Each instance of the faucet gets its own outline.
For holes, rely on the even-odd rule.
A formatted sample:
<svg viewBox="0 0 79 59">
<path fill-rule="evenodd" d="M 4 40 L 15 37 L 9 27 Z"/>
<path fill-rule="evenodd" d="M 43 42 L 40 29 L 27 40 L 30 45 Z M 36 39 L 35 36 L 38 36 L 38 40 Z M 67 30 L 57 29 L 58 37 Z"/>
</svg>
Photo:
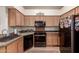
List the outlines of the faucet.
<svg viewBox="0 0 79 59">
<path fill-rule="evenodd" d="M 2 31 L 2 35 L 6 37 L 7 36 L 9 36 L 9 31 L 7 29 L 3 29 Z"/>
</svg>

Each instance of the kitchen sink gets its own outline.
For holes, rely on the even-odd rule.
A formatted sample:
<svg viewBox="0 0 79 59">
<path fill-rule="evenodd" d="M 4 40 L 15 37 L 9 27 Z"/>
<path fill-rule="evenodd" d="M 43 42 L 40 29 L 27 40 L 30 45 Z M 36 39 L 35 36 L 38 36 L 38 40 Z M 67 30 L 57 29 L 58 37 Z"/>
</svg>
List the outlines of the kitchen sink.
<svg viewBox="0 0 79 59">
<path fill-rule="evenodd" d="M 9 35 L 11 36 L 7 36 L 0 38 L 0 42 L 6 42 L 15 38 L 19 37 L 19 35 Z"/>
</svg>

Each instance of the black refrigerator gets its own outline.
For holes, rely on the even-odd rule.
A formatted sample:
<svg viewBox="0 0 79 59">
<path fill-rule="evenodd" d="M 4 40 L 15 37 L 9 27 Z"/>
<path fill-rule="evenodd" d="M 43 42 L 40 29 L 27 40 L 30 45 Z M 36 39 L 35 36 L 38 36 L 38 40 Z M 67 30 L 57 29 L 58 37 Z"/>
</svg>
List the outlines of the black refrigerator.
<svg viewBox="0 0 79 59">
<path fill-rule="evenodd" d="M 69 16 L 63 19 L 63 28 L 62 28 L 59 26 L 60 30 L 60 52 L 63 53 L 79 53 L 79 15 L 71 15 L 73 16 Z M 61 24 L 61 21 L 60 24 L 59 25 Z M 62 43 L 63 43 L 63 44 L 62 45 Z"/>
<path fill-rule="evenodd" d="M 79 53 L 79 15 L 74 15 L 73 17 L 73 21 L 72 25 L 73 23 L 72 27 L 73 25 L 72 30 L 72 34 L 73 32 L 72 37 L 72 52 L 75 53 Z"/>
<path fill-rule="evenodd" d="M 62 23 L 60 20 L 59 26 L 60 30 L 60 35 L 59 33 L 60 37 L 60 52 L 63 53 L 70 53 L 71 51 L 71 25 L 72 21 L 70 20 L 72 20 L 71 16 L 67 17 L 66 17 L 62 19 Z M 62 24 L 62 28 L 61 26 Z"/>
</svg>

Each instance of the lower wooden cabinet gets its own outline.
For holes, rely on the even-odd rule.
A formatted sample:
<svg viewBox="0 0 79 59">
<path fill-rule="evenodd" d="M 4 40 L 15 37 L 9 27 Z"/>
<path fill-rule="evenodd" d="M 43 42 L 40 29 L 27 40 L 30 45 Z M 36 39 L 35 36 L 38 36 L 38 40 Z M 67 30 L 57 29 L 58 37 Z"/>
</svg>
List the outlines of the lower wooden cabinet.
<svg viewBox="0 0 79 59">
<path fill-rule="evenodd" d="M 18 52 L 17 49 L 17 41 L 16 41 L 8 45 L 7 46 L 7 53 L 14 53 Z"/>
<path fill-rule="evenodd" d="M 0 53 L 3 53 L 1 52 L 6 53 L 19 53 L 23 52 L 23 37 L 19 38 L 15 41 L 11 43 L 6 46 L 2 47 L 0 47 Z"/>
<path fill-rule="evenodd" d="M 23 51 L 23 38 L 20 38 L 18 41 L 18 42 L 17 46 L 18 44 L 17 49 L 18 51 L 16 52 L 22 53 Z"/>
<path fill-rule="evenodd" d="M 59 46 L 59 36 L 58 32 L 47 32 L 46 45 L 46 46 L 50 47 L 51 46 Z"/>
<path fill-rule="evenodd" d="M 0 53 L 5 53 L 6 51 L 6 47 L 0 47 Z"/>
</svg>

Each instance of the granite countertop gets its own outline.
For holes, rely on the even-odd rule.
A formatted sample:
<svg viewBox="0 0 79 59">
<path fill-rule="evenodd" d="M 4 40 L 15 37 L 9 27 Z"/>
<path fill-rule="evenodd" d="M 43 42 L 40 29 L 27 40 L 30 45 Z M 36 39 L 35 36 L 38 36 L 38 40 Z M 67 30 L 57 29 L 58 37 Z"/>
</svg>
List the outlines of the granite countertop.
<svg viewBox="0 0 79 59">
<path fill-rule="evenodd" d="M 17 37 L 12 39 L 5 42 L 0 42 L 0 47 L 6 46 L 11 43 L 22 37 L 23 36 L 19 36 Z"/>
<path fill-rule="evenodd" d="M 17 37 L 12 39 L 5 42 L 0 42 L 0 47 L 6 46 L 11 43 L 24 36 L 27 35 L 33 34 L 35 32 L 27 32 L 23 33 L 19 33 L 21 34 Z"/>
</svg>

